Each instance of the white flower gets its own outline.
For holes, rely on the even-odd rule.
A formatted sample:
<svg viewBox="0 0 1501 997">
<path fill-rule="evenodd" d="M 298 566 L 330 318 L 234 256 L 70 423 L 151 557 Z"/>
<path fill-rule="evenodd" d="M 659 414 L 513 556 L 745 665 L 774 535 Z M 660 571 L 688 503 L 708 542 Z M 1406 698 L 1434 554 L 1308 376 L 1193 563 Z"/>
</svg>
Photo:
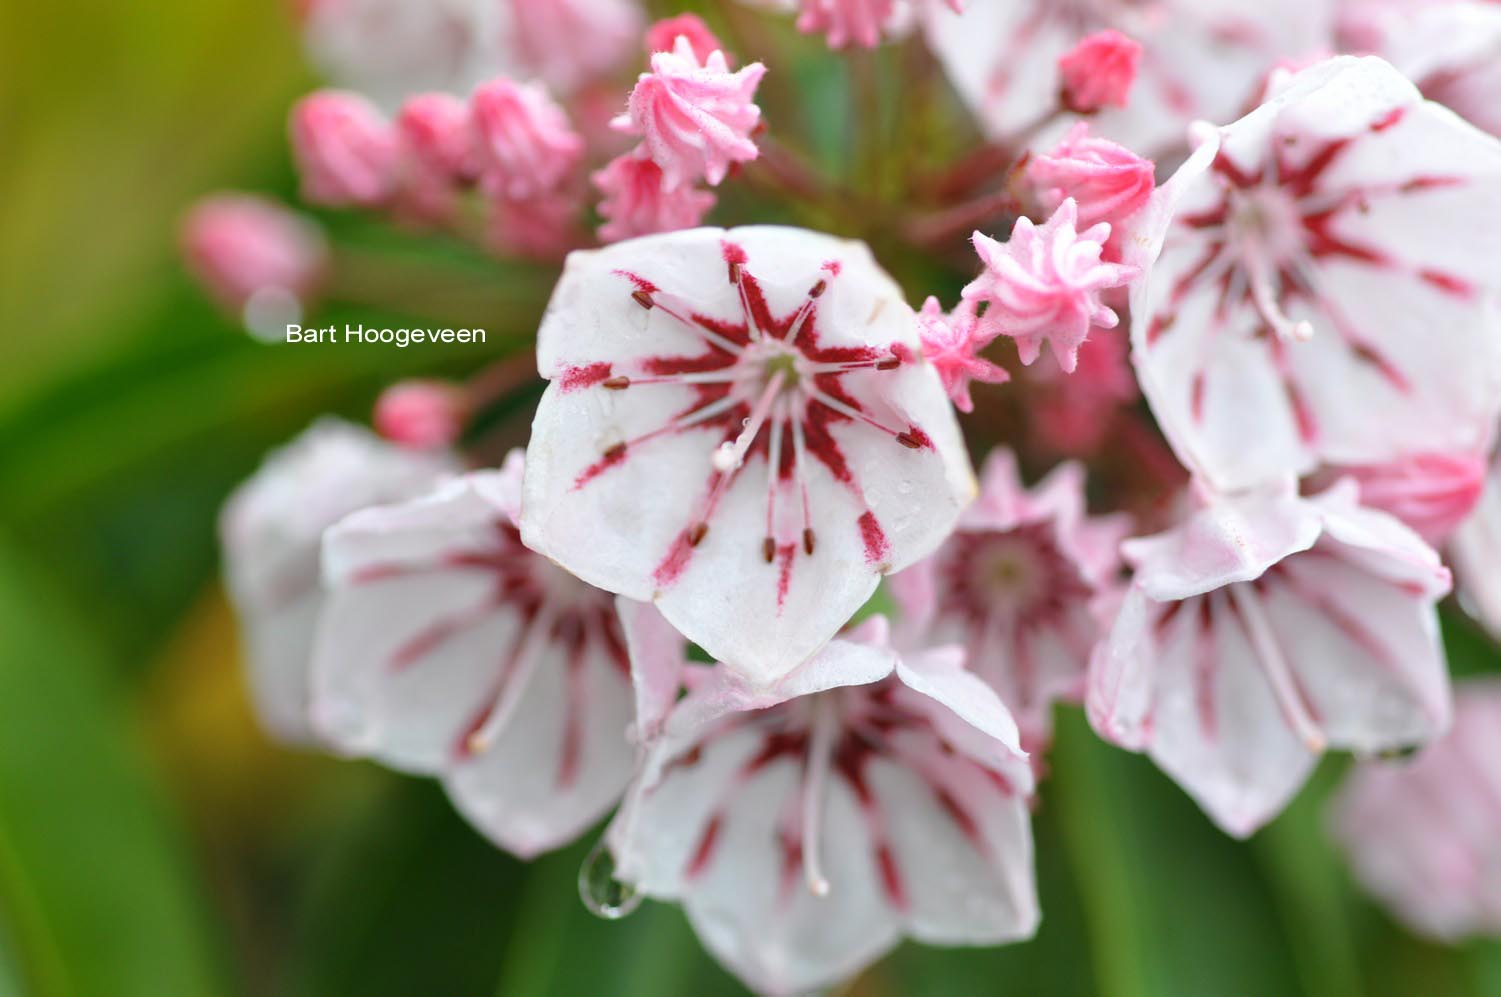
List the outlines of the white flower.
<svg viewBox="0 0 1501 997">
<path fill-rule="evenodd" d="M 757 227 L 733 230 L 700 229 L 645 238 L 571 256 L 539 332 L 539 369 L 551 382 L 537 411 L 528 453 L 521 529 L 528 544 L 592 584 L 657 606 L 676 627 L 711 654 L 759 681 L 770 682 L 811 657 L 871 595 L 882 575 L 911 563 L 938 546 L 975 489 L 955 418 L 936 372 L 921 360 L 914 314 L 862 244 L 789 228 Z"/>
<path fill-rule="evenodd" d="M 232 495 L 221 514 L 220 529 L 227 587 L 241 620 L 250 687 L 261 722 L 280 739 L 300 743 L 314 741 L 308 716 L 308 673 L 315 626 L 324 601 L 319 579 L 319 545 L 325 529 L 350 513 L 370 505 L 401 500 L 425 491 L 457 466 L 446 456 L 408 451 L 386 443 L 367 430 L 331 418 L 320 420 L 294 441 L 268 457 L 261 469 Z"/>
</svg>

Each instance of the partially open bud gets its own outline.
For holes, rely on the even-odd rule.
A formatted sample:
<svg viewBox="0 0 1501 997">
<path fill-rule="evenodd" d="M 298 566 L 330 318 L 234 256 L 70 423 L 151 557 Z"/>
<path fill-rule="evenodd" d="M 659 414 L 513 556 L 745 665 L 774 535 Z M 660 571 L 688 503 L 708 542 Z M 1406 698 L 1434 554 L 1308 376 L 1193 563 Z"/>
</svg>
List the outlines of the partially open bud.
<svg viewBox="0 0 1501 997">
<path fill-rule="evenodd" d="M 1114 30 L 1105 30 L 1088 36 L 1059 58 L 1058 65 L 1061 78 L 1061 97 L 1064 108 L 1077 113 L 1093 113 L 1107 106 L 1126 107 L 1130 89 L 1136 77 L 1141 48 L 1137 42 Z"/>
<path fill-rule="evenodd" d="M 1078 206 L 1079 224 L 1087 226 L 1104 221 L 1116 226 L 1144 205 L 1154 190 L 1154 164 L 1116 143 L 1090 135 L 1088 123 L 1079 122 L 1054 149 L 1029 160 L 1027 177 L 1037 189 L 1040 200 L 1048 211 L 1054 211 L 1065 199 L 1073 198 Z"/>
<path fill-rule="evenodd" d="M 1485 459 L 1477 454 L 1424 453 L 1412 455 L 1384 464 L 1335 468 L 1326 477 L 1347 476 L 1357 479 L 1362 504 L 1387 512 L 1404 522 L 1431 544 L 1438 545 L 1469 515 L 1480 498 L 1486 471 Z"/>
<path fill-rule="evenodd" d="M 455 385 L 433 380 L 411 380 L 397 383 L 386 389 L 377 400 L 373 415 L 374 427 L 381 436 L 403 447 L 418 450 L 433 450 L 450 447 L 462 434 L 468 415 L 468 405 L 462 390 Z"/>
<path fill-rule="evenodd" d="M 398 174 L 398 145 L 394 128 L 368 100 L 356 94 L 338 91 L 320 91 L 302 99 L 293 109 L 290 124 L 292 149 L 302 177 L 302 194 L 308 201 L 322 205 L 374 207 L 386 202 L 395 192 Z"/>
<path fill-rule="evenodd" d="M 185 217 L 181 232 L 181 249 L 188 269 L 222 307 L 241 318 L 252 332 L 264 338 L 279 338 L 287 323 L 300 320 L 305 302 L 315 293 L 327 267 L 327 246 L 319 227 L 269 199 L 245 194 L 217 194 L 199 201 Z"/>
</svg>

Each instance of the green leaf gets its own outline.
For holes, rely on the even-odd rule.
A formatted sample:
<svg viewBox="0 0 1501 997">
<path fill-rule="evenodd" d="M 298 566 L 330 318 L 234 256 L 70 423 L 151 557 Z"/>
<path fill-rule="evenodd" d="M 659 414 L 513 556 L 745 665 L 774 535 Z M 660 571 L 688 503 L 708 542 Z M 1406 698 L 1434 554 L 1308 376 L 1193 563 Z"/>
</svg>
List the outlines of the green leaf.
<svg viewBox="0 0 1501 997">
<path fill-rule="evenodd" d="M 27 992 L 42 995 L 206 995 L 223 992 L 218 941 L 192 873 L 189 847 L 167 808 L 127 714 L 127 702 L 107 678 L 112 671 L 83 636 L 87 629 L 48 598 L 44 580 L 24 571 L 6 544 L 0 544 L 0 727 L 0 956 L 8 953 L 17 965 L 0 971 L 0 985 L 11 975 L 23 981 Z"/>
</svg>

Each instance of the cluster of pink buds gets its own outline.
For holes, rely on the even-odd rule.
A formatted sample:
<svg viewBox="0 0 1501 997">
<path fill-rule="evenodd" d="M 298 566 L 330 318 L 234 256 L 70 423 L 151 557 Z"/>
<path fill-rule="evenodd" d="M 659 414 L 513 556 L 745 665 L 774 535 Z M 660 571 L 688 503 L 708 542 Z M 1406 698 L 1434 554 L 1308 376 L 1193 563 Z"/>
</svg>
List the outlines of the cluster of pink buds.
<svg viewBox="0 0 1501 997">
<path fill-rule="evenodd" d="M 619 917 L 637 895 L 679 902 L 712 954 L 758 992 L 808 992 L 846 979 L 906 937 L 941 945 L 996 944 L 1029 938 L 1039 921 L 1030 814 L 1039 780 L 1070 777 L 1047 762 L 1057 709 L 1081 709 L 1100 739 L 1148 756 L 1228 835 L 1249 836 L 1286 808 L 1327 750 L 1375 758 L 1435 744 L 1406 772 L 1366 761 L 1341 803 L 1339 829 L 1360 878 L 1430 935 L 1496 930 L 1498 810 L 1468 800 L 1501 784 L 1480 757 L 1495 696 L 1466 693 L 1456 716 L 1437 609 L 1457 576 L 1463 606 L 1501 635 L 1501 465 L 1490 456 L 1501 415 L 1501 140 L 1459 117 L 1490 69 L 1437 42 L 1410 56 L 1414 79 L 1375 56 L 1321 56 L 1343 33 L 1390 54 L 1414 14 L 1333 21 L 1302 0 L 1265 0 L 1228 17 L 1189 2 L 1066 5 L 1049 0 L 802 0 L 796 25 L 840 47 L 927 46 L 988 141 L 934 170 L 910 149 L 874 154 L 870 184 L 845 183 L 781 143 L 786 121 L 757 105 L 763 63 L 736 65 L 702 19 L 681 14 L 644 31 L 650 69 L 613 91 L 615 117 L 587 113 L 555 44 L 589 3 L 517 0 L 506 23 L 544 83 L 498 74 L 383 104 L 351 90 L 319 91 L 296 105 L 290 131 L 306 200 L 464 232 L 483 206 L 482 240 L 499 254 L 562 261 L 545 312 L 521 318 L 522 362 L 545 382 L 523 450 L 487 446 L 470 431 L 495 368 L 460 386 L 421 377 L 389 387 L 373 408 L 376 435 L 322 422 L 244 485 L 223 516 L 229 576 L 267 725 L 284 736 L 435 777 L 481 833 L 520 857 L 565 845 L 614 810 L 584 878 L 591 907 Z M 201 207 L 187 231 L 188 258 L 221 300 L 238 309 L 271 287 L 305 300 L 325 271 L 322 242 L 264 205 L 235 201 Z M 1442 848 L 1427 852 L 1406 799 L 1443 797 Z M 747 224 L 698 227 L 736 173 L 746 181 L 721 207 Z M 597 244 L 585 245 L 586 176 L 599 194 Z M 788 216 L 841 234 L 761 221 Z"/>
</svg>

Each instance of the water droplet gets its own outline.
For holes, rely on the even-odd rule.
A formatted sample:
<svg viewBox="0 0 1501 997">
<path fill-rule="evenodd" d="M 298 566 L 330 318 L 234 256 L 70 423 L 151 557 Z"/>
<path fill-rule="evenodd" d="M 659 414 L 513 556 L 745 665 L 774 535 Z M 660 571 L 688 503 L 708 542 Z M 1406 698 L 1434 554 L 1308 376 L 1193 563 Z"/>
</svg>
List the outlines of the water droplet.
<svg viewBox="0 0 1501 997">
<path fill-rule="evenodd" d="M 602 838 L 592 849 L 580 867 L 578 884 L 581 900 L 590 912 L 605 920 L 617 920 L 630 914 L 641 904 L 642 896 L 634 887 L 615 878 L 615 861 Z"/>
</svg>

